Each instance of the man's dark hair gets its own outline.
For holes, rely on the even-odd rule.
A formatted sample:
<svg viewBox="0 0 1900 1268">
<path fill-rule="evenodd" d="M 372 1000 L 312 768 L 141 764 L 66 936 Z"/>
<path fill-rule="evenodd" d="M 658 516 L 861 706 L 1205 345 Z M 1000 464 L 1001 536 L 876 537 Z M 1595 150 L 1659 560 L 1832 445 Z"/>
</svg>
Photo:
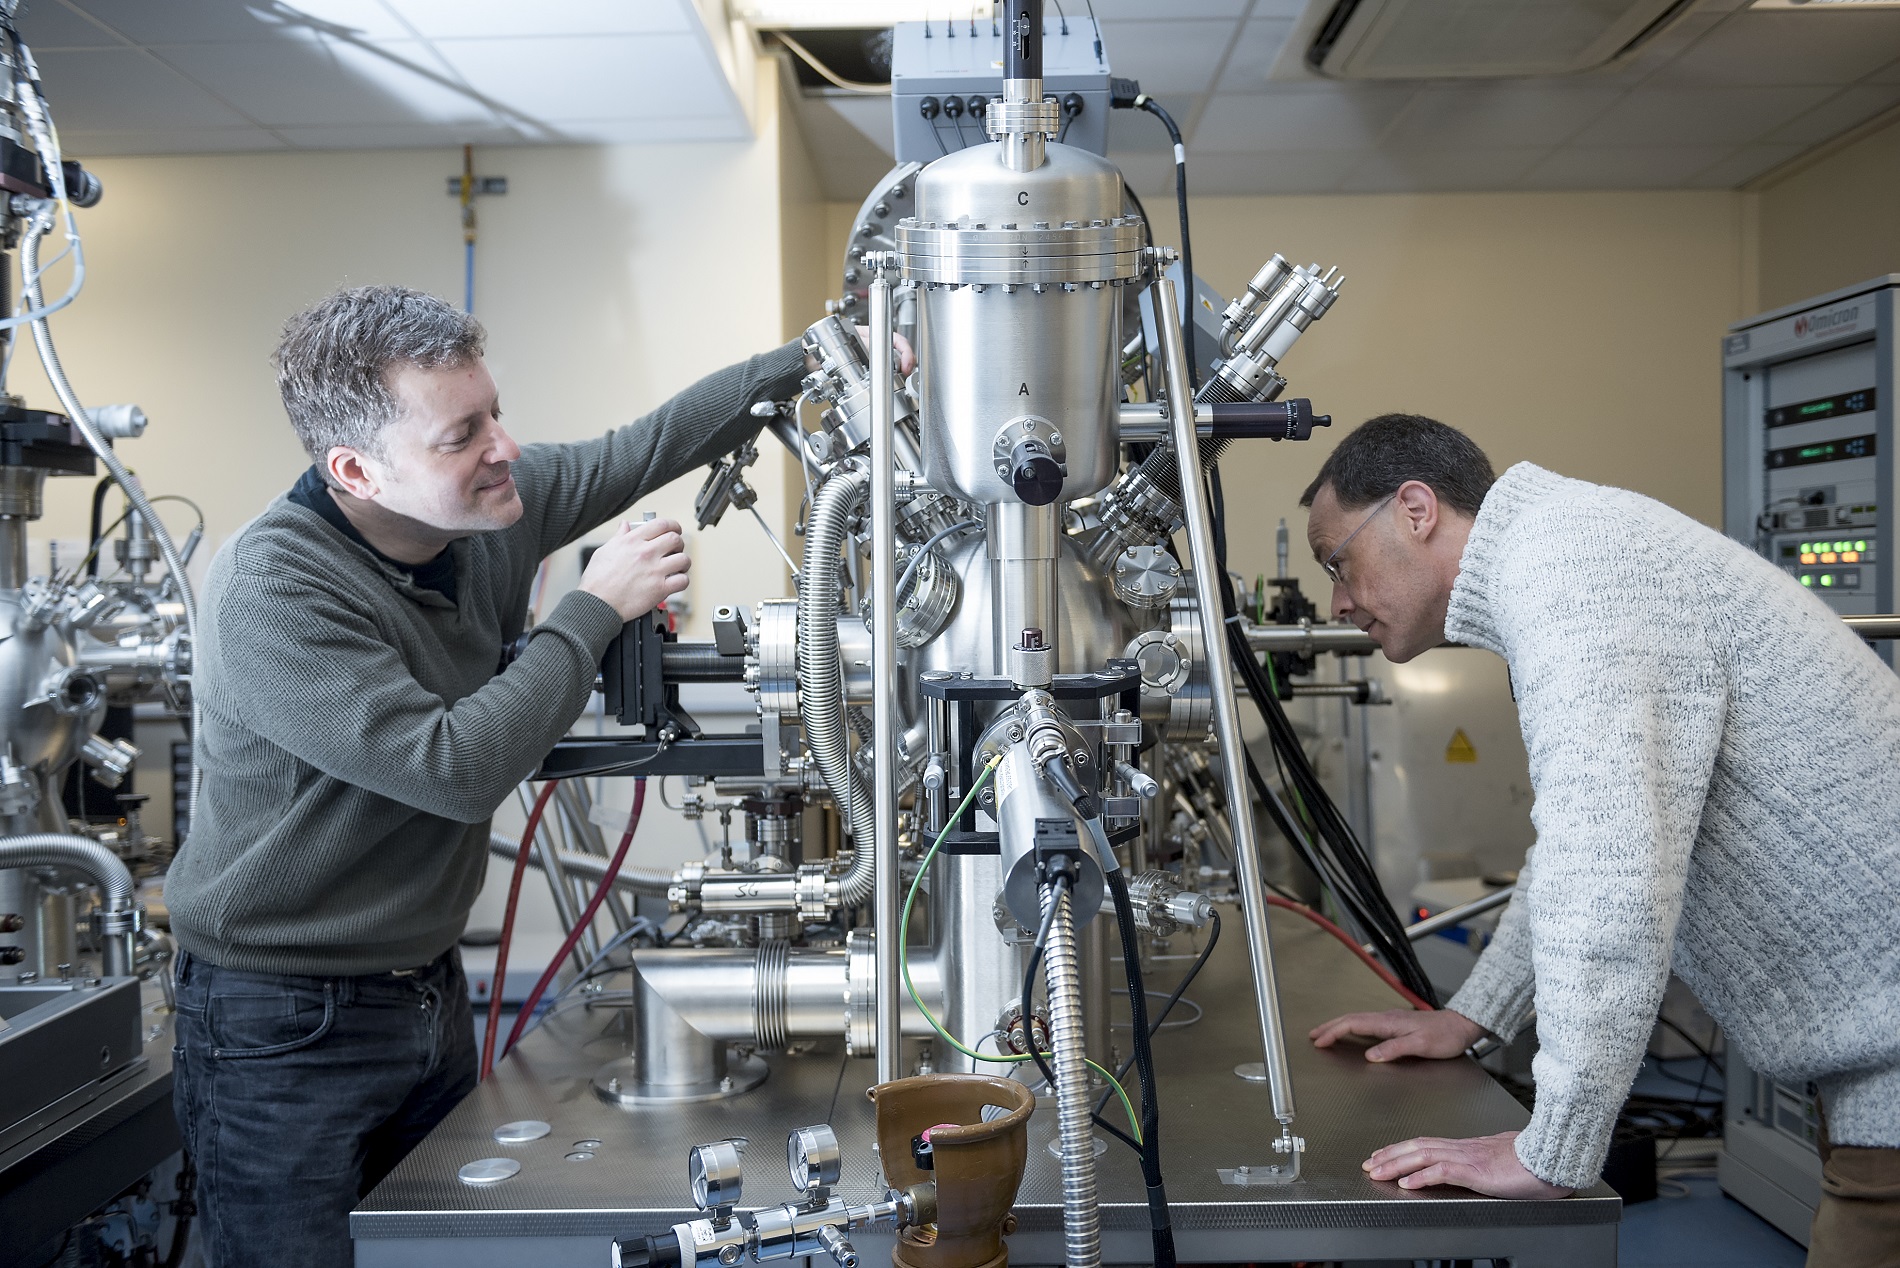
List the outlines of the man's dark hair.
<svg viewBox="0 0 1900 1268">
<path fill-rule="evenodd" d="M 1441 422 L 1419 415 L 1392 413 L 1373 417 L 1346 436 L 1326 459 L 1315 478 L 1300 497 L 1300 506 L 1311 507 L 1320 489 L 1330 484 L 1341 507 L 1350 509 L 1372 505 L 1393 494 L 1403 484 L 1414 479 L 1429 485 L 1442 503 L 1475 518 L 1496 474 L 1486 454 L 1467 435 Z"/>
<path fill-rule="evenodd" d="M 486 333 L 474 318 L 432 295 L 398 286 L 368 286 L 336 292 L 288 321 L 273 359 L 280 391 L 291 425 L 328 484 L 325 461 L 331 448 L 340 445 L 375 454 L 381 453 L 381 430 L 400 416 L 402 410 L 388 383 L 391 372 L 406 363 L 429 368 L 465 365 L 481 357 Z"/>
</svg>

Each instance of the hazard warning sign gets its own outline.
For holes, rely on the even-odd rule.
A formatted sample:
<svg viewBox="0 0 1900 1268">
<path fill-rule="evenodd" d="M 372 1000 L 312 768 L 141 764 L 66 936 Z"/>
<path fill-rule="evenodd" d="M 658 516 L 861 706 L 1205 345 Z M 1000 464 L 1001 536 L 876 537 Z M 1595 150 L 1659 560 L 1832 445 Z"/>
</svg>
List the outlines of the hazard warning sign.
<svg viewBox="0 0 1900 1268">
<path fill-rule="evenodd" d="M 1478 761 L 1477 751 L 1463 730 L 1460 728 L 1455 730 L 1446 748 L 1446 761 L 1450 763 L 1474 763 Z"/>
</svg>

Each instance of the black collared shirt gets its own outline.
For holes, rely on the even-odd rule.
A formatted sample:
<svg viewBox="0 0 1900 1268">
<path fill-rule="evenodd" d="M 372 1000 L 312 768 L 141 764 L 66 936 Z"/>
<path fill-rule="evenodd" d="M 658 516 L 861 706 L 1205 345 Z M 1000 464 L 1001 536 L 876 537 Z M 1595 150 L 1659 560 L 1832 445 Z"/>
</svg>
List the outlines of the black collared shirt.
<svg viewBox="0 0 1900 1268">
<path fill-rule="evenodd" d="M 289 500 L 318 514 L 349 539 L 369 551 L 379 560 L 410 575 L 415 585 L 439 593 L 451 603 L 456 603 L 457 593 L 454 562 L 451 550 L 447 547 L 435 557 L 417 566 L 393 559 L 371 545 L 351 522 L 331 495 L 316 466 L 312 465 L 287 494 Z"/>
</svg>

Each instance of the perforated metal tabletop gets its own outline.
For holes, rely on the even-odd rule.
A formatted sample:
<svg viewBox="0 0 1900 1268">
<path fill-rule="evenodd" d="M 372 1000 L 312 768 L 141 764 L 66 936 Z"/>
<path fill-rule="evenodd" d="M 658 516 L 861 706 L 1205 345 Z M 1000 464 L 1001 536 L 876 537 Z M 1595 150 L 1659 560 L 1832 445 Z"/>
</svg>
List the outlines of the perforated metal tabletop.
<svg viewBox="0 0 1900 1268">
<path fill-rule="evenodd" d="M 1354 1049 L 1318 1052 L 1304 1038 L 1309 1027 L 1341 1011 L 1394 1006 L 1389 990 L 1327 935 L 1293 915 L 1275 911 L 1273 929 L 1298 1113 L 1295 1129 L 1308 1143 L 1300 1180 L 1286 1186 L 1223 1183 L 1221 1169 L 1272 1166 L 1275 1129 L 1267 1088 L 1235 1077 L 1234 1064 L 1257 1059 L 1257 1027 L 1237 915 L 1190 997 L 1205 1009 L 1200 1023 L 1159 1035 L 1154 1048 L 1162 1086 L 1162 1155 L 1181 1262 L 1451 1258 L 1505 1258 L 1515 1265 L 1612 1268 L 1621 1201 L 1604 1185 L 1561 1201 L 1505 1202 L 1449 1187 L 1415 1193 L 1368 1179 L 1359 1164 L 1376 1147 L 1415 1135 L 1474 1136 L 1522 1127 L 1528 1114 L 1470 1060 L 1371 1065 Z M 360 1266 L 606 1265 L 612 1237 L 657 1232 L 695 1214 L 687 1197 L 685 1159 L 692 1144 L 737 1135 L 751 1140 L 744 1205 L 763 1206 L 795 1199 L 782 1163 L 784 1136 L 793 1127 L 830 1120 L 848 1158 L 840 1192 L 855 1201 L 881 1196 L 867 1088 L 875 1063 L 846 1057 L 835 1044 L 797 1057 L 773 1057 L 771 1078 L 751 1093 L 711 1104 L 614 1109 L 595 1097 L 589 1080 L 602 1063 L 627 1053 L 626 1011 L 566 1011 L 538 1029 L 352 1215 Z M 1045 1147 L 1056 1125 L 1047 1101 L 1031 1121 L 1032 1149 L 1009 1251 L 1016 1265 L 1061 1263 L 1059 1168 Z M 1106 1263 L 1150 1262 L 1145 1194 L 1133 1155 L 1118 1145 L 1099 1160 Z M 478 1189 L 459 1182 L 456 1171 L 470 1160 L 515 1157 L 523 1165 L 514 1178 Z M 549 1122 L 550 1135 L 523 1145 L 497 1144 L 494 1129 L 522 1118 Z M 887 1262 L 889 1238 L 863 1231 L 852 1237 L 868 1263 Z M 1168 960 L 1148 985 L 1170 988 L 1187 961 Z"/>
</svg>

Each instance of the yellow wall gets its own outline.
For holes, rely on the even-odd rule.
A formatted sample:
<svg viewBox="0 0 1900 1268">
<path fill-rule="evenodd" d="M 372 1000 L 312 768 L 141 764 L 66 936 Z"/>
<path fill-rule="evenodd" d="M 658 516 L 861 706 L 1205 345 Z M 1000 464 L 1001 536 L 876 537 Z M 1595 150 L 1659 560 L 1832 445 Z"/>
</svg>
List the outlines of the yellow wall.
<svg viewBox="0 0 1900 1268">
<path fill-rule="evenodd" d="M 1764 187 L 1759 193 L 1761 309 L 1768 309 L 1900 270 L 1900 139 L 1900 123 L 1891 123 Z"/>
<path fill-rule="evenodd" d="M 1500 468 L 1527 459 L 1569 475 L 1637 489 L 1712 524 L 1720 518 L 1718 346 L 1726 325 L 1749 312 L 1754 265 L 1745 196 L 1730 191 L 1206 198 L 1192 204 L 1196 271 L 1226 295 L 1235 295 L 1269 254 L 1339 265 L 1348 277 L 1339 302 L 1287 357 L 1288 395 L 1309 396 L 1335 425 L 1307 445 L 1254 443 L 1237 446 L 1224 463 L 1233 565 L 1248 574 L 1273 570 L 1273 527 L 1284 515 L 1292 532 L 1295 569 L 1313 594 L 1320 575 L 1303 548 L 1304 519 L 1296 499 L 1338 436 L 1366 418 L 1386 410 L 1426 413 L 1470 432 Z M 840 257 L 855 207 L 833 203 L 828 260 Z M 1156 239 L 1175 243 L 1174 217 L 1157 210 Z"/>
</svg>

